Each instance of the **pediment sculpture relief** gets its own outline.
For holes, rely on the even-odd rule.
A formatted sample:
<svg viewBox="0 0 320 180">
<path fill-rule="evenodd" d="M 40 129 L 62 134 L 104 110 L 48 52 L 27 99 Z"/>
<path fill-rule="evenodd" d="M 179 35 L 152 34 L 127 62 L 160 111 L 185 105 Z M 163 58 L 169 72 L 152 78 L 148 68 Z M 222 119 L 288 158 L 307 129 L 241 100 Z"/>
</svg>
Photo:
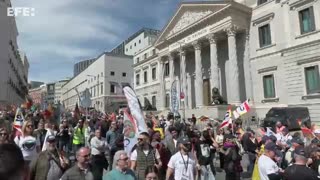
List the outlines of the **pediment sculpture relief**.
<svg viewBox="0 0 320 180">
<path fill-rule="evenodd" d="M 214 11 L 209 10 L 206 10 L 202 11 L 188 11 L 183 14 L 175 25 L 173 29 L 168 33 L 168 36 L 170 36 L 183 29 L 189 25 L 199 20 L 213 12 Z"/>
</svg>

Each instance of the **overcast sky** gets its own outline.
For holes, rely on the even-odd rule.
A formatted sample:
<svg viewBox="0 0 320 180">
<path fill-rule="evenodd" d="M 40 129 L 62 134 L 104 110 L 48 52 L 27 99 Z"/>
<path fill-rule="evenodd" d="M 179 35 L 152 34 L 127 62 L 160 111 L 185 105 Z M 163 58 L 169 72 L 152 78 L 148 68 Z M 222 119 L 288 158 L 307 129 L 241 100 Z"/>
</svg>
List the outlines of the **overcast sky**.
<svg viewBox="0 0 320 180">
<path fill-rule="evenodd" d="M 95 57 L 102 52 L 111 50 L 134 33 L 144 27 L 162 30 L 162 29 L 173 15 L 181 0 L 12 0 L 13 7 L 30 7 L 35 8 L 35 16 L 31 17 L 16 17 L 19 34 L 18 39 L 19 48 L 26 53 L 30 63 L 29 76 L 29 80 L 49 82 L 73 76 L 73 64 L 84 59 Z"/>
</svg>

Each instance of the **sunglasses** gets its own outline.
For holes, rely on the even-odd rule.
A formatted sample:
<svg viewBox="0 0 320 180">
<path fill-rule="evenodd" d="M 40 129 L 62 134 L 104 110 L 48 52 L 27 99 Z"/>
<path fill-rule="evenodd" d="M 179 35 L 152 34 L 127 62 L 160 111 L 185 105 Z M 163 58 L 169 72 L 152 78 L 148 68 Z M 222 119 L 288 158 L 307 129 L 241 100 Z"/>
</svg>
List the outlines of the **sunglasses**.
<svg viewBox="0 0 320 180">
<path fill-rule="evenodd" d="M 0 136 L 7 136 L 9 134 L 5 133 L 0 133 Z"/>
<path fill-rule="evenodd" d="M 145 139 L 141 138 L 136 139 L 139 141 L 143 141 Z"/>
<path fill-rule="evenodd" d="M 129 158 L 127 157 L 123 159 L 118 159 L 121 160 L 128 161 Z"/>
</svg>

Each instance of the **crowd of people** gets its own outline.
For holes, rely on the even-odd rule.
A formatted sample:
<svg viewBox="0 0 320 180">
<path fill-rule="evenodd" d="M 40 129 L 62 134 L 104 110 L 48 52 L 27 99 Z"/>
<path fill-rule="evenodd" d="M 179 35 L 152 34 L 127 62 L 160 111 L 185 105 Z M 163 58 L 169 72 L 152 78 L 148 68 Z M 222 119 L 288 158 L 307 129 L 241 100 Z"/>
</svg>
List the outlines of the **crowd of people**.
<svg viewBox="0 0 320 180">
<path fill-rule="evenodd" d="M 194 116 L 187 121 L 175 120 L 170 116 L 166 117 L 146 116 L 146 121 L 148 132 L 139 133 L 138 142 L 129 153 L 125 150 L 123 130 L 123 115 L 119 114 L 115 119 L 108 116 L 89 119 L 85 116 L 78 118 L 64 117 L 61 123 L 56 125 L 54 121 L 46 120 L 40 116 L 27 115 L 20 133 L 15 132 L 8 123 L 2 123 L 3 119 L 12 124 L 13 120 L 3 112 L 1 116 L 0 139 L 0 180 L 14 180 L 18 179 L 37 180 L 133 180 L 215 180 L 217 174 L 225 171 L 225 180 L 238 180 L 242 178 L 250 178 L 254 180 L 308 180 L 319 179 L 320 149 L 320 130 L 314 130 L 316 137 L 310 142 L 299 132 L 289 132 L 288 128 L 279 122 L 271 133 L 264 130 L 253 130 L 249 127 L 244 131 L 240 124 L 231 125 L 225 128 L 220 128 L 218 123 L 207 121 L 204 126 Z"/>
</svg>

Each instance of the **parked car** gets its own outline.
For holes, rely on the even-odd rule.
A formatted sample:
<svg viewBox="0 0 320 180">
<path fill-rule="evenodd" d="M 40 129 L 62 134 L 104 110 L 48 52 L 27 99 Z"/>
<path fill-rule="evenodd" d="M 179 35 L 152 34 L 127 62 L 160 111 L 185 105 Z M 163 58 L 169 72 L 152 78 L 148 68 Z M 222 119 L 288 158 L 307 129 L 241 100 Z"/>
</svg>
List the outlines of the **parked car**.
<svg viewBox="0 0 320 180">
<path fill-rule="evenodd" d="M 267 113 L 263 123 L 263 127 L 270 127 L 275 128 L 275 125 L 277 121 L 283 122 L 282 123 L 282 124 L 288 127 L 289 131 L 300 130 L 302 125 L 307 126 L 305 127 L 311 128 L 311 119 L 309 113 L 309 111 L 307 107 L 272 107 Z"/>
</svg>

